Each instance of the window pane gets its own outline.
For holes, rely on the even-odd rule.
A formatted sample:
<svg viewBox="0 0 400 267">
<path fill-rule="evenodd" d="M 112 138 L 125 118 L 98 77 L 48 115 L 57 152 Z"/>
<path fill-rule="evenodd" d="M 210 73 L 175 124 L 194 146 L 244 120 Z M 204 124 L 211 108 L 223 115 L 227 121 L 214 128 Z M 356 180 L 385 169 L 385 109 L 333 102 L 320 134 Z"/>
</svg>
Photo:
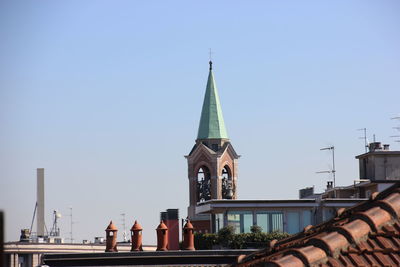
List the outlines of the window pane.
<svg viewBox="0 0 400 267">
<path fill-rule="evenodd" d="M 324 208 L 323 211 L 323 221 L 326 221 L 334 217 L 335 217 L 336 212 L 335 208 Z"/>
<path fill-rule="evenodd" d="M 221 213 L 217 213 L 219 214 L 215 214 L 215 228 L 217 233 L 218 233 L 220 229 L 224 227 L 224 221 L 223 214 Z"/>
<path fill-rule="evenodd" d="M 235 229 L 235 233 L 251 232 L 250 231 L 250 227 L 253 225 L 252 212 L 248 211 L 229 211 L 228 214 L 228 225 L 232 225 Z"/>
<path fill-rule="evenodd" d="M 293 234 L 298 232 L 300 231 L 299 214 L 298 212 L 288 212 L 287 215 L 288 220 L 287 224 L 288 228 L 288 232 L 289 234 Z"/>
<path fill-rule="evenodd" d="M 271 216 L 271 223 L 272 227 L 271 231 L 278 231 L 283 232 L 283 214 L 281 213 L 272 213 Z"/>
<path fill-rule="evenodd" d="M 231 213 L 233 214 L 229 214 L 227 215 L 228 221 L 228 225 L 230 225 L 234 227 L 235 231 L 235 233 L 240 233 L 240 215 L 238 214 Z"/>
<path fill-rule="evenodd" d="M 243 232 L 245 233 L 249 233 L 250 231 L 251 226 L 253 226 L 253 215 L 251 214 L 244 214 L 243 217 Z"/>
<path fill-rule="evenodd" d="M 257 213 L 257 225 L 261 227 L 263 232 L 269 232 L 269 225 L 268 214 L 266 213 Z"/>
<path fill-rule="evenodd" d="M 311 216 L 312 214 L 310 210 L 304 210 L 302 214 L 302 223 L 303 221 L 302 226 L 303 229 L 305 227 L 312 224 Z"/>
</svg>

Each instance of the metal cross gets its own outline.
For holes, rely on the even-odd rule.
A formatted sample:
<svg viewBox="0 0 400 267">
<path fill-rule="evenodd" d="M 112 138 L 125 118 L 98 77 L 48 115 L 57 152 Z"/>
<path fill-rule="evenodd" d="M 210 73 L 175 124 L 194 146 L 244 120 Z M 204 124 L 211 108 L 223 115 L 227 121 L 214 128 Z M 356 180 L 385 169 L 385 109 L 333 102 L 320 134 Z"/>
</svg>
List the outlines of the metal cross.
<svg viewBox="0 0 400 267">
<path fill-rule="evenodd" d="M 209 50 L 209 60 L 212 61 L 212 53 L 213 53 L 210 47 Z"/>
</svg>

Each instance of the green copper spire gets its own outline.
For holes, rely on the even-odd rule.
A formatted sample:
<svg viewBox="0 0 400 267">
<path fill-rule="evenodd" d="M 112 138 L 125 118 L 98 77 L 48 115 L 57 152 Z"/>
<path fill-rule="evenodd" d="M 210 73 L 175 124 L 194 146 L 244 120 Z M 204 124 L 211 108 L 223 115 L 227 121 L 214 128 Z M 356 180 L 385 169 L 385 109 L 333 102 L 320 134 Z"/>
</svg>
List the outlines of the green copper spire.
<svg viewBox="0 0 400 267">
<path fill-rule="evenodd" d="M 197 139 L 228 139 L 227 132 L 225 126 L 220 102 L 216 85 L 214 79 L 212 69 L 212 63 L 210 60 L 210 69 L 207 84 L 203 105 L 202 110 L 198 133 Z"/>
</svg>

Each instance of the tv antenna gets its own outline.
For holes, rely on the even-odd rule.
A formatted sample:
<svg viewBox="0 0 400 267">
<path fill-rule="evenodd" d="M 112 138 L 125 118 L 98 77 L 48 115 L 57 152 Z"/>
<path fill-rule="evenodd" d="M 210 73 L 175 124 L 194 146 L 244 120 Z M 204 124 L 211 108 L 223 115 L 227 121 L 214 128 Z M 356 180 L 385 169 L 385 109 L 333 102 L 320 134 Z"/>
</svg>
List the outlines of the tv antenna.
<svg viewBox="0 0 400 267">
<path fill-rule="evenodd" d="M 70 214 L 68 215 L 70 218 L 70 241 L 72 244 L 74 240 L 73 237 L 73 225 L 75 222 L 73 220 L 72 206 L 68 209 L 70 209 Z"/>
<path fill-rule="evenodd" d="M 319 173 L 332 173 L 333 179 L 333 187 L 335 190 L 336 184 L 336 177 L 335 172 L 336 174 L 335 163 L 335 156 L 334 152 L 335 148 L 334 146 L 329 146 L 331 147 L 325 147 L 320 149 L 321 151 L 324 150 L 328 150 L 332 151 L 332 169 L 330 171 L 326 171 L 316 172 Z M 336 199 L 336 192 L 334 189 L 334 196 Z"/>
<path fill-rule="evenodd" d="M 359 139 L 364 139 L 365 153 L 369 152 L 368 151 L 368 147 L 367 134 L 367 128 L 363 128 L 359 129 L 356 130 L 360 131 L 363 131 L 363 135 L 364 134 L 361 138 L 360 136 Z"/>
<path fill-rule="evenodd" d="M 393 141 L 398 142 L 400 142 L 400 135 L 394 135 L 389 137 L 394 138 L 395 138 L 397 139 Z M 400 116 L 395 117 L 391 118 L 393 120 L 399 120 L 400 122 Z M 397 126 L 392 128 L 395 129 L 399 131 L 400 131 L 400 126 Z"/>
<path fill-rule="evenodd" d="M 126 242 L 127 242 L 126 226 L 125 219 L 125 213 L 121 213 L 120 215 L 122 216 L 122 220 L 123 232 L 123 241 Z"/>
</svg>

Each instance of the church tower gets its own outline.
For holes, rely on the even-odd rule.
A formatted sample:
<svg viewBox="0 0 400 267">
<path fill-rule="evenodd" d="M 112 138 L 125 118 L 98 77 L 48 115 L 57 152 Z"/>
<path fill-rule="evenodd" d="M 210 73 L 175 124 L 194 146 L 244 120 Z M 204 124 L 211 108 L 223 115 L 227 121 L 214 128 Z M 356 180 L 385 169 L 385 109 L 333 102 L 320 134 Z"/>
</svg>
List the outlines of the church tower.
<svg viewBox="0 0 400 267">
<path fill-rule="evenodd" d="M 212 62 L 210 61 L 210 66 L 206 90 L 201 115 L 197 138 L 195 144 L 190 153 L 186 156 L 188 163 L 189 193 L 189 198 L 188 217 L 192 222 L 196 229 L 210 229 L 210 219 L 208 215 L 196 215 L 195 210 L 197 203 L 215 199 L 237 199 L 237 169 L 239 156 L 235 151 L 229 139 L 225 126 L 219 97 L 212 70 Z"/>
</svg>

